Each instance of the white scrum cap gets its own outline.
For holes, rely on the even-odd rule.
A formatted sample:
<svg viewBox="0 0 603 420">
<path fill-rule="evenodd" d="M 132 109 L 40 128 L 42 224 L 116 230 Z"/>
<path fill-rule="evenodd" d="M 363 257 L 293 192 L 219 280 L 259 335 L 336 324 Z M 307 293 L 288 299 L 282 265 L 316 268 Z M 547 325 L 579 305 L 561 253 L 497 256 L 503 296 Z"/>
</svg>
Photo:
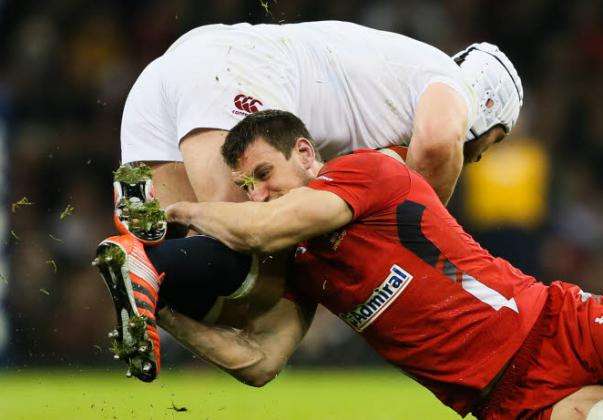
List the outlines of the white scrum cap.
<svg viewBox="0 0 603 420">
<path fill-rule="evenodd" d="M 470 130 L 467 141 L 474 140 L 497 124 L 502 124 L 508 134 L 516 123 L 523 101 L 523 90 L 521 80 L 514 66 L 504 53 L 499 50 L 497 46 L 484 42 L 472 44 L 462 51 L 453 56 L 454 61 L 460 66 L 463 73 L 475 92 L 479 107 L 476 119 Z"/>
</svg>

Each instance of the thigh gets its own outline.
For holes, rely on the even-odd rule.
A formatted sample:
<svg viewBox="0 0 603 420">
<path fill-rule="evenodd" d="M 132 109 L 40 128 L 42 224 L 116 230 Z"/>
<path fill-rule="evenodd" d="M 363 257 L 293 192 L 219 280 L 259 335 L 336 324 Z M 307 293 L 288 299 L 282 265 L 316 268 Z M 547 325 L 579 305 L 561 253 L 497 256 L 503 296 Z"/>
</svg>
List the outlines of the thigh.
<svg viewBox="0 0 603 420">
<path fill-rule="evenodd" d="M 221 147 L 228 132 L 221 130 L 195 130 L 183 138 L 180 148 L 184 162 L 147 162 L 153 170 L 153 178 L 157 197 L 163 207 L 178 201 L 243 201 L 246 197 L 234 184 L 231 179 L 231 172 L 221 156 Z M 259 274 L 254 286 L 244 297 L 234 300 L 220 298 L 207 315 L 205 321 L 240 327 L 257 315 L 272 307 L 283 295 L 286 267 L 290 260 L 289 255 L 285 253 L 281 255 L 259 257 Z"/>
<path fill-rule="evenodd" d="M 221 148 L 227 132 L 220 130 L 197 130 L 186 136 L 181 143 L 181 150 L 184 162 L 166 162 L 148 161 L 144 163 L 150 166 L 153 172 L 153 181 L 155 188 L 155 194 L 162 207 L 181 201 L 243 201 L 246 196 L 232 183 L 230 170 L 223 160 L 221 153 Z"/>
<path fill-rule="evenodd" d="M 173 203 L 181 201 L 197 201 L 196 196 L 189 180 L 184 164 L 181 162 L 146 162 L 151 168 L 153 172 L 153 184 L 155 188 L 155 197 L 159 200 L 160 204 L 164 208 Z"/>
<path fill-rule="evenodd" d="M 204 129 L 194 131 L 185 136 L 180 144 L 180 148 L 189 180 L 198 201 L 243 201 L 245 197 L 241 190 L 236 187 L 231 178 L 231 171 L 224 161 L 221 153 L 221 149 L 228 131 L 220 130 L 210 130 Z"/>
<path fill-rule="evenodd" d="M 592 407 L 598 402 L 603 401 L 603 386 L 598 385 L 584 387 L 555 404 L 552 410 L 551 420 L 582 420 L 587 418 Z M 598 418 L 595 413 L 591 413 L 591 417 L 589 419 L 601 418 L 602 412 Z"/>
</svg>

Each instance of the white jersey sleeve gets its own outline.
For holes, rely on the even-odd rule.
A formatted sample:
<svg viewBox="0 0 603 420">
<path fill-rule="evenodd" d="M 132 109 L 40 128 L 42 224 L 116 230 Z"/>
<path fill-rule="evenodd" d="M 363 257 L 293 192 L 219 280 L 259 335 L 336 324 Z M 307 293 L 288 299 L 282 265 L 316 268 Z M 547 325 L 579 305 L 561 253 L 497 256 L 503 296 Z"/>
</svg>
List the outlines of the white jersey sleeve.
<svg viewBox="0 0 603 420">
<path fill-rule="evenodd" d="M 467 107 L 467 120 L 465 136 L 467 135 L 477 115 L 477 108 L 476 99 L 472 89 L 463 80 L 435 72 L 425 72 L 418 83 L 418 88 L 417 93 L 413 99 L 413 109 L 416 110 L 420 98 L 425 91 L 431 84 L 438 83 L 442 83 L 452 88 L 464 101 Z"/>
<path fill-rule="evenodd" d="M 399 35 L 384 34 L 383 38 L 394 39 L 396 45 L 384 52 L 387 64 L 408 89 L 408 102 L 413 121 L 419 100 L 427 88 L 434 83 L 442 83 L 447 85 L 459 94 L 467 106 L 467 133 L 477 115 L 477 104 L 473 90 L 465 79 L 459 66 L 446 54 L 434 47 L 416 40 Z"/>
<path fill-rule="evenodd" d="M 381 148 L 397 145 L 408 146 L 412 138 L 416 108 L 422 95 L 429 85 L 440 82 L 450 86 L 462 97 L 467 105 L 467 129 L 472 125 L 477 109 L 472 88 L 465 80 L 462 71 L 449 56 L 432 46 L 402 35 L 373 29 L 347 22 L 324 21 L 285 25 L 282 30 L 290 33 L 300 64 L 301 76 L 299 115 L 312 134 L 323 157 L 328 158 L 347 153 L 359 148 Z"/>
</svg>

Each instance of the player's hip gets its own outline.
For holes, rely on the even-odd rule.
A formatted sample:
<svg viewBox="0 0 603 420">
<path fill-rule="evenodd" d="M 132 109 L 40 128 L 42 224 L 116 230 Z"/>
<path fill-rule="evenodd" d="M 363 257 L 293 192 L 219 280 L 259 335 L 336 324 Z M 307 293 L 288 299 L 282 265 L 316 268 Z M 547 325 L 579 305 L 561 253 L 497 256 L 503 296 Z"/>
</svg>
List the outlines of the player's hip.
<svg viewBox="0 0 603 420">
<path fill-rule="evenodd" d="M 548 299 L 540 317 L 522 346 L 509 362 L 503 373 L 486 398 L 473 412 L 479 418 L 496 419 L 519 418 L 550 418 L 553 405 L 584 386 L 597 384 L 603 377 L 603 366 L 599 352 L 603 347 L 603 308 L 599 297 L 583 293 L 578 286 L 561 282 L 555 282 L 548 288 Z M 601 319 L 601 324 L 597 324 L 597 319 Z"/>
</svg>

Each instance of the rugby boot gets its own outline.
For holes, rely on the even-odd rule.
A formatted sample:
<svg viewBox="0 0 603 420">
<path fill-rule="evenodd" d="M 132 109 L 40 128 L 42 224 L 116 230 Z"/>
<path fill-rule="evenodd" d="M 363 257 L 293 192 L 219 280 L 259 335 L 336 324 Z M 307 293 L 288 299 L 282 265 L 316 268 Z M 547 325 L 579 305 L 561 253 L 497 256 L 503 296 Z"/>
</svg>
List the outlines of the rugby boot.
<svg viewBox="0 0 603 420">
<path fill-rule="evenodd" d="M 114 222 L 117 229 L 121 234 L 131 233 L 146 245 L 156 245 L 163 241 L 167 232 L 167 224 L 164 211 L 160 207 L 159 203 L 155 196 L 155 191 L 152 179 L 152 173 L 150 168 L 143 164 L 135 166 L 127 164 L 119 167 L 114 173 Z"/>
<path fill-rule="evenodd" d="M 117 328 L 109 333 L 109 338 L 113 339 L 111 346 L 115 359 L 123 359 L 129 367 L 126 377 L 135 376 L 145 382 L 153 381 L 160 372 L 160 343 L 155 314 L 159 291 L 164 275 L 158 273 L 146 254 L 143 244 L 130 234 L 108 237 L 98 245 L 95 261 L 91 263 L 98 268 L 111 294 L 117 315 Z"/>
</svg>

